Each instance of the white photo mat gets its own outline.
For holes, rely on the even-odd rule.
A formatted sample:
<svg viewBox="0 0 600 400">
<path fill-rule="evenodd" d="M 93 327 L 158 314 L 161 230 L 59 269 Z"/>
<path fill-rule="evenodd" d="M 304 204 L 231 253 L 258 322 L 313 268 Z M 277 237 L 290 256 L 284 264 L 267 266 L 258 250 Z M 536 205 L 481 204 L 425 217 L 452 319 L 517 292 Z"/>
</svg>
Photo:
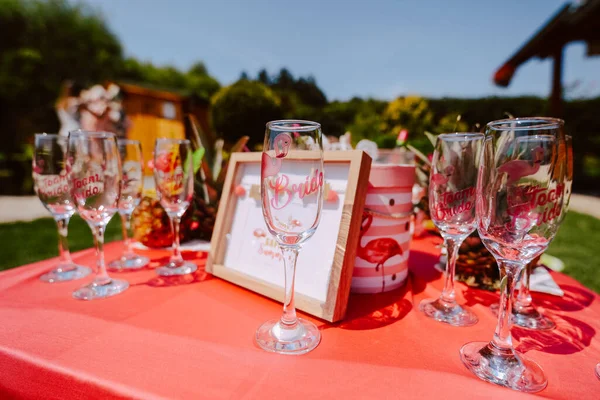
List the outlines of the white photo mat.
<svg viewBox="0 0 600 400">
<path fill-rule="evenodd" d="M 343 318 L 349 293 L 352 271 L 370 167 L 370 158 L 362 151 L 343 152 L 326 152 L 324 169 L 325 175 L 325 199 L 318 228 L 313 236 L 302 246 L 297 263 L 295 288 L 297 308 L 331 322 Z M 233 155 L 216 221 L 207 268 L 212 274 L 277 300 L 283 301 L 284 267 L 278 245 L 268 232 L 261 209 L 260 192 L 260 165 L 261 153 L 238 153 Z M 326 196 L 332 189 L 338 196 Z"/>
</svg>

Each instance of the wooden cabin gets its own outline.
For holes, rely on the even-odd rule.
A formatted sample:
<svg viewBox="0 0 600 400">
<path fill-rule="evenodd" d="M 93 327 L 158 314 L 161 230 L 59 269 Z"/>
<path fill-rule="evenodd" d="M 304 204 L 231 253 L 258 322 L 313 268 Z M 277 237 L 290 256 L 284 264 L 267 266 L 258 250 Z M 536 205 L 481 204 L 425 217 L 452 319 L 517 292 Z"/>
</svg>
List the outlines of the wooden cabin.
<svg viewBox="0 0 600 400">
<path fill-rule="evenodd" d="M 200 103 L 189 97 L 179 92 L 166 90 L 160 90 L 141 85 L 121 82 L 116 82 L 122 93 L 124 111 L 132 124 L 127 132 L 127 138 L 140 141 L 145 162 L 152 159 L 155 139 L 163 137 L 170 138 L 186 138 L 186 126 L 184 118 L 187 113 L 194 114 L 203 132 L 212 137 L 209 122 L 209 108 L 207 104 Z M 147 175 L 150 170 L 146 170 Z"/>
</svg>

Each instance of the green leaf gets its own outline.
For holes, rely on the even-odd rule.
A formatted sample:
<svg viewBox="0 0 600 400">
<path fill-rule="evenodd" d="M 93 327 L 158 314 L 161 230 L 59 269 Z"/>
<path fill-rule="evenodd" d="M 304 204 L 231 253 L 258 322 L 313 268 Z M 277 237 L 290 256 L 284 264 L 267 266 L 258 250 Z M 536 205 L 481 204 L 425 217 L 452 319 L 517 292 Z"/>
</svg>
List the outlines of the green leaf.
<svg viewBox="0 0 600 400">
<path fill-rule="evenodd" d="M 426 165 L 431 166 L 431 163 L 427 157 L 413 146 L 409 144 L 408 146 L 407 144 L 407 148 L 411 151 L 426 164 Z"/>
<path fill-rule="evenodd" d="M 424 132 L 425 135 L 430 141 L 434 147 L 435 147 L 437 139 L 437 136 L 427 131 Z"/>
<path fill-rule="evenodd" d="M 429 178 L 427 174 L 423 171 L 421 169 L 417 168 L 415 171 L 419 182 L 423 183 L 424 184 L 428 184 Z"/>
<path fill-rule="evenodd" d="M 194 151 L 192 155 L 193 161 L 193 168 L 194 174 L 196 174 L 200 167 L 205 153 L 205 147 L 201 147 Z"/>
</svg>

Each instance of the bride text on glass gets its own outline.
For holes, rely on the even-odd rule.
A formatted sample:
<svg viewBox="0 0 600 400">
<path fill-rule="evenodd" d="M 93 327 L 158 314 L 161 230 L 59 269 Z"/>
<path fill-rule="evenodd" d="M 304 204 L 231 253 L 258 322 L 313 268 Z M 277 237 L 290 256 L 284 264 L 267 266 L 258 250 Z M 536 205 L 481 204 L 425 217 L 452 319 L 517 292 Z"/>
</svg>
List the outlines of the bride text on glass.
<svg viewBox="0 0 600 400">
<path fill-rule="evenodd" d="M 282 209 L 288 205 L 292 200 L 295 194 L 301 199 L 318 191 L 323 186 L 324 180 L 323 172 L 316 170 L 314 175 L 308 176 L 306 177 L 305 182 L 290 185 L 288 176 L 284 174 L 280 174 L 277 178 L 269 180 L 269 187 L 274 191 L 274 195 L 271 201 L 271 206 L 275 209 Z"/>
<path fill-rule="evenodd" d="M 446 192 L 441 195 L 441 200 L 437 205 L 435 211 L 439 219 L 444 219 L 451 218 L 454 216 L 473 209 L 474 205 L 475 187 L 470 187 L 454 192 Z"/>
</svg>

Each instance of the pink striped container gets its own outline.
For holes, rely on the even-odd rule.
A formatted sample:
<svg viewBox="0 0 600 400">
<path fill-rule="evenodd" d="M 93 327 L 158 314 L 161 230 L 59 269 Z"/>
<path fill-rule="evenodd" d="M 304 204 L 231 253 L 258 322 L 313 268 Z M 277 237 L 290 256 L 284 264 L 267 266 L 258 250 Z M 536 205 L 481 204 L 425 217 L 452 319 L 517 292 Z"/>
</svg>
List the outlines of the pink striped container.
<svg viewBox="0 0 600 400">
<path fill-rule="evenodd" d="M 412 190 L 415 178 L 415 166 L 409 165 L 374 164 L 371 168 L 359 243 L 352 281 L 351 292 L 356 293 L 377 293 L 386 292 L 401 287 L 406 281 L 408 274 L 408 264 L 409 248 L 412 237 L 412 226 L 411 219 L 413 206 L 412 201 Z"/>
</svg>

